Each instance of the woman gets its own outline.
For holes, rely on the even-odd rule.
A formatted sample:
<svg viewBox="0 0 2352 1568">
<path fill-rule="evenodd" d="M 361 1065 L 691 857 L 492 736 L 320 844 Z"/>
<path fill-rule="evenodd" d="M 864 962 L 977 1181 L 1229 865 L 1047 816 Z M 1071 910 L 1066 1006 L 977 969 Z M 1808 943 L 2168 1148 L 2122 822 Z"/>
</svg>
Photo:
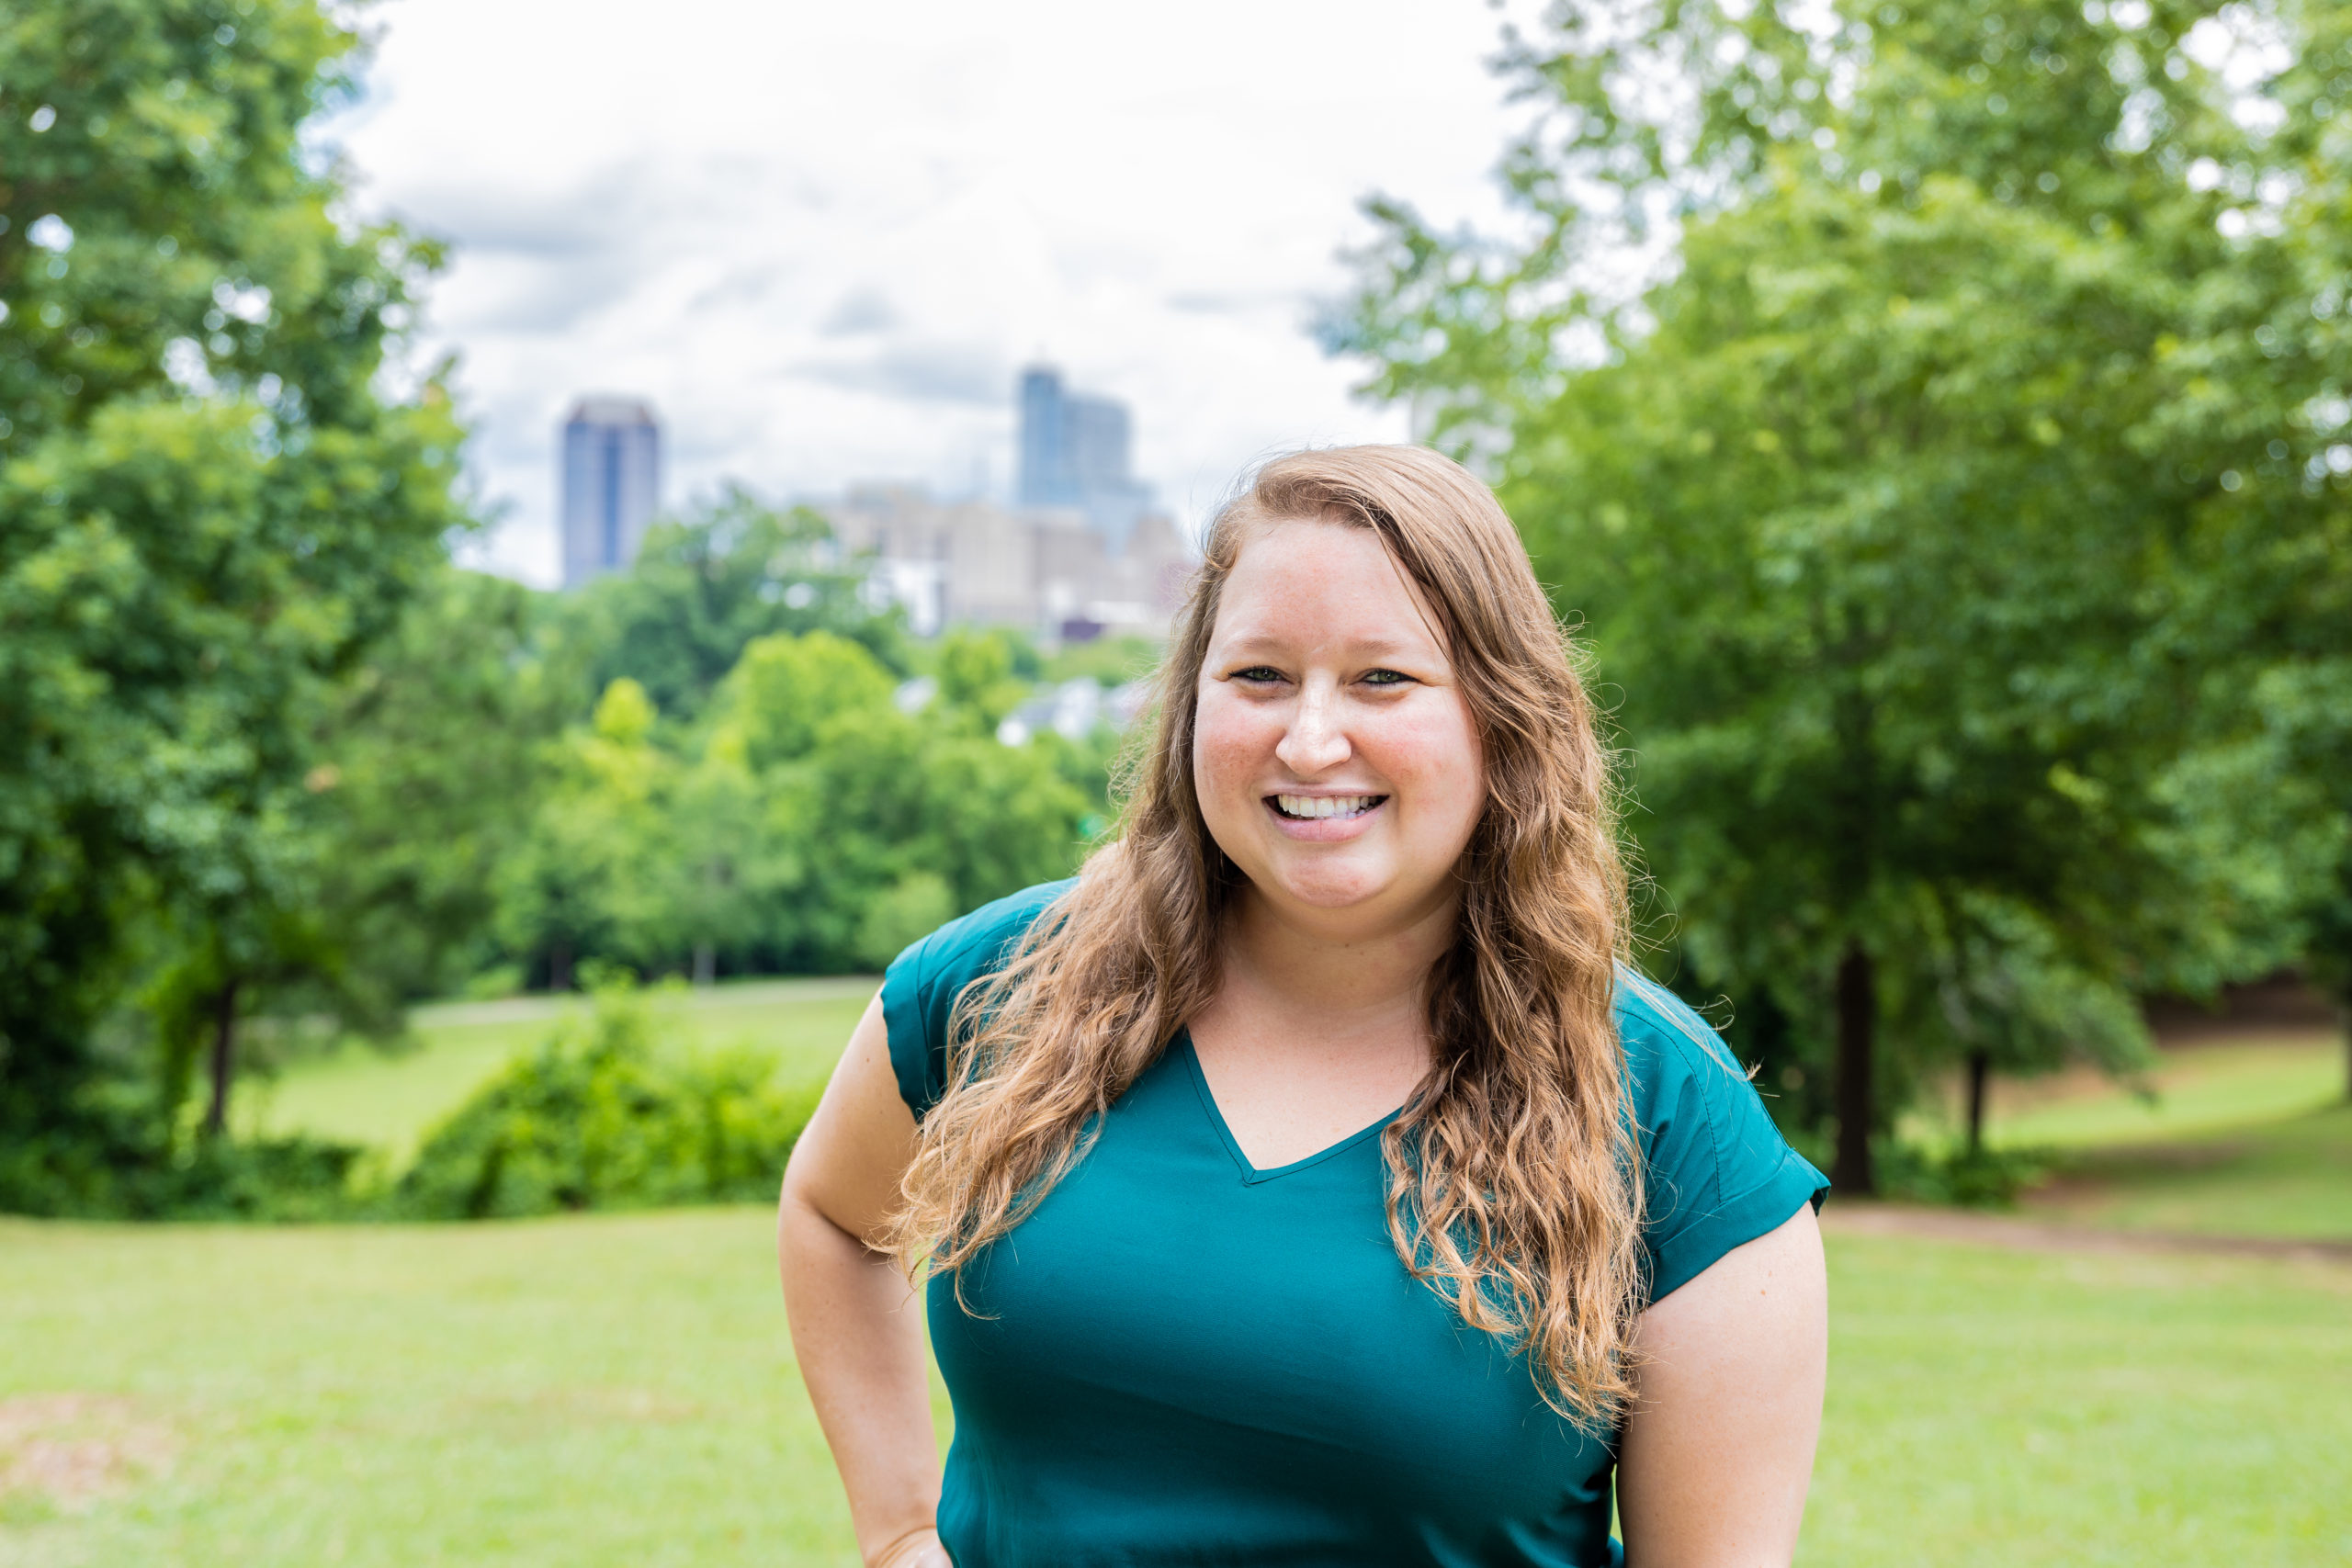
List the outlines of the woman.
<svg viewBox="0 0 2352 1568">
<path fill-rule="evenodd" d="M 894 962 L 789 1166 L 779 1242 L 795 1346 L 870 1564 L 1608 1564 L 1613 1480 L 1626 1562 L 1690 1568 L 1790 1562 L 1811 1463 L 1826 1365 L 1826 1290 L 1814 1209 L 1826 1183 L 1782 1143 L 1727 1052 L 1695 1014 L 1624 966 L 1624 884 L 1592 713 L 1516 534 L 1489 492 L 1461 467 L 1418 447 L 1309 451 L 1270 463 L 1216 520 L 1164 667 L 1157 736 L 1135 779 L 1127 829 L 1071 882 L 1033 889 L 950 923 Z M 943 1488 L 928 1409 L 923 1335 L 902 1274 L 928 1266 L 928 1331 L 958 1423 Z"/>
</svg>

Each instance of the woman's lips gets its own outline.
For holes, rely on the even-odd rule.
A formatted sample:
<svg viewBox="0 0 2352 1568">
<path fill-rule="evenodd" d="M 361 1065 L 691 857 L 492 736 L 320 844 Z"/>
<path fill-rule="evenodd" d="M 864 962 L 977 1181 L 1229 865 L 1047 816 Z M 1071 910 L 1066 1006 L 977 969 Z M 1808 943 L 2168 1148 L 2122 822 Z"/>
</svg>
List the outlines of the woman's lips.
<svg viewBox="0 0 2352 1568">
<path fill-rule="evenodd" d="M 1391 797 L 1374 794 L 1311 795 L 1280 792 L 1263 796 L 1265 810 L 1284 836 L 1303 842 L 1332 842 L 1348 840 L 1367 831 Z"/>
</svg>

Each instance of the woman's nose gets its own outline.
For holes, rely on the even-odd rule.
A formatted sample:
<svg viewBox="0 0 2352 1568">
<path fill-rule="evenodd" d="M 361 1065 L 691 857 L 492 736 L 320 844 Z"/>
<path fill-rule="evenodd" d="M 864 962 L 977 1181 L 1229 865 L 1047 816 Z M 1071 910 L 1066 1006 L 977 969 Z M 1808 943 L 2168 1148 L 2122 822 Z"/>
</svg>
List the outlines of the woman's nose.
<svg viewBox="0 0 2352 1568">
<path fill-rule="evenodd" d="M 1311 683 L 1301 695 L 1275 754 L 1287 768 L 1303 778 L 1336 767 L 1349 759 L 1351 749 L 1337 711 L 1336 692 Z"/>
</svg>

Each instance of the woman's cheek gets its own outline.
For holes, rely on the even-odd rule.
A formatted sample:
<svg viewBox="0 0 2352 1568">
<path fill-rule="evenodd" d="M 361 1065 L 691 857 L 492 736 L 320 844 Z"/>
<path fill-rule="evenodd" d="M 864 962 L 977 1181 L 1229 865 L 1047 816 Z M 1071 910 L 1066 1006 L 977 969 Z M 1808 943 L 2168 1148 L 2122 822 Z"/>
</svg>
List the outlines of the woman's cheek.
<svg viewBox="0 0 2352 1568">
<path fill-rule="evenodd" d="M 1458 775 L 1465 779 L 1476 772 L 1476 754 L 1466 729 L 1455 716 L 1434 705 L 1414 705 L 1379 716 L 1379 721 L 1358 728 L 1364 759 L 1396 784 L 1443 788 Z"/>
<path fill-rule="evenodd" d="M 1250 711 L 1218 695 L 1202 698 L 1196 728 L 1195 763 L 1201 795 L 1223 801 L 1250 792 L 1266 758 L 1280 736 Z"/>
<path fill-rule="evenodd" d="M 1411 814 L 1432 826 L 1442 820 L 1450 831 L 1456 818 L 1473 823 L 1484 803 L 1483 768 L 1475 730 L 1458 699 L 1447 704 L 1414 705 L 1381 716 L 1389 722 L 1365 728 L 1364 759 L 1417 808 Z"/>
</svg>

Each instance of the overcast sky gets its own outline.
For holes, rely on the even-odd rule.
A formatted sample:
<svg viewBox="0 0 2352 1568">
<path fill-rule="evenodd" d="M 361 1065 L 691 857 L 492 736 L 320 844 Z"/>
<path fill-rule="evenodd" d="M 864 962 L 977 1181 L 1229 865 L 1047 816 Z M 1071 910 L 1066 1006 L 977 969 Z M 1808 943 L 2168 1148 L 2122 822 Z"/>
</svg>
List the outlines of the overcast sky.
<svg viewBox="0 0 2352 1568">
<path fill-rule="evenodd" d="M 1348 396 L 1361 368 L 1327 359 L 1306 331 L 1315 302 L 1344 289 L 1339 250 L 1368 233 L 1355 203 L 1379 187 L 1447 220 L 1492 216 L 1492 169 L 1512 118 L 1486 67 L 1500 22 L 1485 0 L 1193 0 L 1181 7 L 1052 0 L 870 5 L 780 0 L 673 0 L 660 7 L 592 0 L 390 0 L 368 12 L 380 39 L 364 102 L 330 130 L 357 170 L 362 210 L 391 213 L 455 243 L 455 262 L 432 292 L 425 344 L 461 355 L 460 395 L 475 423 L 479 482 L 507 513 L 477 558 L 537 583 L 556 579 L 554 428 L 573 398 L 591 390 L 648 397 L 666 424 L 665 502 L 673 506 L 731 476 L 775 496 L 829 493 L 859 479 L 917 480 L 945 493 L 1010 488 L 1015 371 L 1038 355 L 1134 409 L 1137 470 L 1189 525 L 1253 457 L 1299 443 L 1402 437 L 1402 417 Z"/>
</svg>

